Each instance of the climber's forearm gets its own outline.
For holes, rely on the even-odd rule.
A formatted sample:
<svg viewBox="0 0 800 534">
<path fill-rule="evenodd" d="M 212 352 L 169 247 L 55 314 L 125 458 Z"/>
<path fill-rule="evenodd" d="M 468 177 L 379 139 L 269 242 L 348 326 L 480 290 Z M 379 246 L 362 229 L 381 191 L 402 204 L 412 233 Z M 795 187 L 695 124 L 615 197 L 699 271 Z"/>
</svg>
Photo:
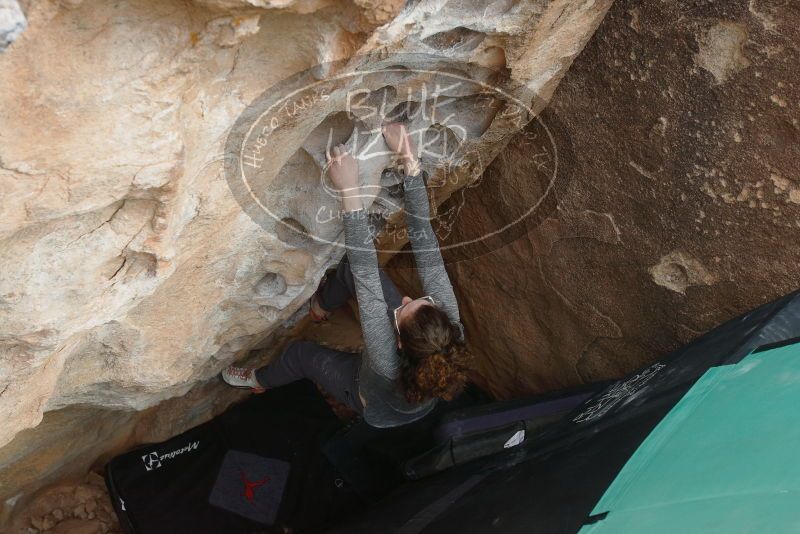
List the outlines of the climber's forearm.
<svg viewBox="0 0 800 534">
<path fill-rule="evenodd" d="M 362 209 L 363 205 L 362 201 L 360 197 L 360 193 L 359 188 L 355 188 L 355 190 L 351 191 L 344 191 L 340 193 L 342 202 L 343 211 L 348 212 L 354 211 Z"/>
<path fill-rule="evenodd" d="M 394 329 L 390 321 L 380 279 L 377 256 L 368 222 L 368 214 L 364 209 L 354 210 L 345 210 L 343 220 L 345 232 L 345 244 L 353 278 L 368 362 L 374 371 L 390 379 L 396 378 L 400 370 L 396 352 Z"/>
<path fill-rule="evenodd" d="M 426 172 L 420 171 L 415 175 L 406 174 L 404 180 L 405 208 L 408 233 L 420 279 L 425 293 L 433 297 L 446 313 L 452 322 L 460 325 L 460 318 L 456 298 L 448 275 L 445 268 L 437 237 L 433 230 L 430 219 L 430 207 L 425 182 Z"/>
<path fill-rule="evenodd" d="M 363 209 L 360 195 L 358 163 L 343 144 L 336 144 L 326 154 L 329 164 L 329 174 L 332 185 L 338 191 L 342 201 L 342 220 L 344 228 L 345 244 L 353 278 L 361 323 L 364 337 L 367 361 L 372 369 L 390 379 L 397 378 L 399 371 L 399 363 L 396 352 L 394 330 L 388 315 L 388 308 L 383 295 L 376 252 L 366 210 Z"/>
</svg>

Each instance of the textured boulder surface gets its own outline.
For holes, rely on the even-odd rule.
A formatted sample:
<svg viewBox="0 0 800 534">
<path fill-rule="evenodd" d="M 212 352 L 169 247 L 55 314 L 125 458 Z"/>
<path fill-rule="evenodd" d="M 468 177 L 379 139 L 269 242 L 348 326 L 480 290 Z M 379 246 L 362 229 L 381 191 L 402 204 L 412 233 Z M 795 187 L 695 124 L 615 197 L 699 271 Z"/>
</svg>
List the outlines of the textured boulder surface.
<svg viewBox="0 0 800 534">
<path fill-rule="evenodd" d="M 712 3 L 701 1 L 654 2 L 618 0 L 563 80 L 539 122 L 519 134 L 491 164 L 478 187 L 466 191 L 462 218 L 450 238 L 462 241 L 505 226 L 537 202 L 539 207 L 511 232 L 446 254 L 477 363 L 495 394 L 506 397 L 565 387 L 615 377 L 635 369 L 738 314 L 800 287 L 800 176 L 797 164 L 800 159 L 800 7 L 796 3 L 755 0 Z M 393 270 L 399 278 L 411 279 L 403 269 Z M 391 266 L 401 267 L 406 259 L 398 257 Z"/>
<path fill-rule="evenodd" d="M 31 532 L 46 532 L 54 534 L 116 534 L 124 532 L 119 525 L 102 477 L 95 473 L 89 473 L 80 483 L 49 488 L 37 496 L 26 509 L 26 514 L 15 519 L 4 532 L 11 534 L 27 534 Z"/>
<path fill-rule="evenodd" d="M 429 0 L 415 3 L 317 0 L 278 1 L 208 0 L 193 2 L 137 0 L 125 2 L 32 0 L 20 3 L 28 25 L 0 55 L 0 393 L 0 498 L 15 496 L 68 468 L 74 471 L 125 441 L 138 421 L 132 414 L 199 390 L 225 366 L 257 346 L 271 347 L 284 326 L 295 321 L 326 267 L 342 255 L 339 245 L 297 240 L 279 227 L 265 229 L 247 215 L 231 193 L 223 172 L 225 138 L 237 119 L 253 100 L 278 81 L 326 62 L 357 56 L 363 67 L 402 53 L 434 53 L 444 58 L 440 68 L 476 65 L 497 72 L 499 84 L 536 111 L 541 109 L 610 6 L 611 0 L 567 0 L 513 1 Z M 327 131 L 339 133 L 344 104 L 334 99 L 287 127 L 263 164 L 262 179 L 279 184 L 293 219 L 307 226 L 316 201 L 284 179 L 316 169 Z M 475 94 L 453 95 L 469 126 L 473 171 L 478 173 L 524 124 L 506 117 L 502 98 L 480 108 L 473 105 Z M 214 411 L 204 403 L 188 413 L 174 413 L 174 432 Z M 70 456 L 58 457 L 52 437 L 71 444 Z M 32 477 L 24 465 L 35 465 L 42 476 Z M 389 105 L 403 104 L 403 94 L 394 94 Z M 343 141 L 356 134 L 345 124 Z"/>
</svg>

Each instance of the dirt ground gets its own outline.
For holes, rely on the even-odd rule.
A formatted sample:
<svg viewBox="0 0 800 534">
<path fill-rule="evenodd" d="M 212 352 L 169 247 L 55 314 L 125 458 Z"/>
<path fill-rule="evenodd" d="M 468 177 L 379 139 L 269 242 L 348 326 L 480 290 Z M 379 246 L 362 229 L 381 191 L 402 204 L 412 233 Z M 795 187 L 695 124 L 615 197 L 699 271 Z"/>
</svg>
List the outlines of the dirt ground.
<svg viewBox="0 0 800 534">
<path fill-rule="evenodd" d="M 122 532 L 120 528 L 102 477 L 95 473 L 89 473 L 80 483 L 68 485 L 54 486 L 39 492 L 29 504 L 17 514 L 10 527 L 9 534 L 37 534 L 41 533 L 56 534 L 116 534 Z"/>
</svg>

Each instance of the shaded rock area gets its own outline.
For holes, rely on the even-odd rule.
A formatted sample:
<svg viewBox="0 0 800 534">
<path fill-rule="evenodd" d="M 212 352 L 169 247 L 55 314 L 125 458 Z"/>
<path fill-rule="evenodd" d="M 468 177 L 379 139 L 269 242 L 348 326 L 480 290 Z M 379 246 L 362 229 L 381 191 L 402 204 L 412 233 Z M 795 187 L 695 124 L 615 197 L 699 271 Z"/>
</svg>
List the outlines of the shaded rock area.
<svg viewBox="0 0 800 534">
<path fill-rule="evenodd" d="M 800 176 L 797 165 L 800 160 L 800 7 L 796 3 L 755 0 L 711 3 L 703 1 L 652 2 L 617 0 L 598 30 L 564 78 L 548 108 L 491 163 L 477 188 L 465 190 L 463 214 L 448 240 L 482 239 L 468 248 L 445 251 L 478 367 L 486 376 L 492 391 L 504 398 L 621 376 L 655 359 L 718 324 L 800 286 Z M 390 262 L 396 278 L 410 280 L 407 257 Z M 520 222 L 490 238 L 484 236 L 519 219 L 532 206 L 538 206 Z M 405 282 L 413 295 L 420 289 Z M 439 211 L 448 214 L 447 202 Z"/>
<path fill-rule="evenodd" d="M 11 445 L 0 450 L 0 486 L 7 490 L 33 488 L 62 481 L 76 481 L 93 468 L 100 470 L 106 461 L 114 454 L 140 444 L 163 440 L 199 424 L 222 411 L 232 403 L 244 397 L 244 392 L 225 387 L 216 380 L 197 386 L 186 395 L 166 401 L 160 405 L 143 411 L 105 409 L 89 406 L 72 406 L 47 413 L 39 426 L 20 432 Z M 5 504 L 11 509 L 18 504 L 24 504 L 31 494 L 19 491 L 8 496 Z"/>
<path fill-rule="evenodd" d="M 184 396 L 166 401 L 160 405 L 140 412 L 105 409 L 88 406 L 72 406 L 47 413 L 39 426 L 20 432 L 11 445 L 0 450 L 0 487 L 18 492 L 4 500 L 0 513 L 0 532 L 26 533 L 44 531 L 42 524 L 55 528 L 54 532 L 69 534 L 104 532 L 115 531 L 116 515 L 111 511 L 112 522 L 105 518 L 102 525 L 95 517 L 68 514 L 61 500 L 69 498 L 70 491 L 82 496 L 83 479 L 87 472 L 102 473 L 105 464 L 113 455 L 145 443 L 161 441 L 204 422 L 247 395 L 213 381 L 198 385 Z M 92 491 L 108 499 L 103 481 L 96 473 Z M 63 517 L 41 518 L 54 509 L 65 510 Z M 43 492 L 35 491 L 45 485 Z M 27 528 L 40 529 L 31 532 Z"/>
</svg>

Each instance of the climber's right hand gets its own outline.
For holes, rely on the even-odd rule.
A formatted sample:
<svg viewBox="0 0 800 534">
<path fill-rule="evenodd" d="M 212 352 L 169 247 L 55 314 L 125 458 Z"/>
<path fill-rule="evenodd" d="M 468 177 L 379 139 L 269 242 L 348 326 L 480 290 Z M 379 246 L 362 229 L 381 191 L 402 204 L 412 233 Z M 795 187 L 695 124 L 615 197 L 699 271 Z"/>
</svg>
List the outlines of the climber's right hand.
<svg viewBox="0 0 800 534">
<path fill-rule="evenodd" d="M 361 207 L 360 202 L 358 168 L 358 162 L 353 156 L 349 154 L 346 148 L 343 144 L 339 144 L 332 147 L 331 151 L 326 153 L 328 164 L 328 170 L 331 181 L 334 187 L 340 194 L 346 211 L 358 209 Z"/>
<path fill-rule="evenodd" d="M 388 122 L 383 125 L 381 129 L 385 141 L 387 146 L 399 155 L 401 159 L 414 159 L 416 153 L 414 145 L 408 132 L 404 124 L 393 122 Z"/>
</svg>

